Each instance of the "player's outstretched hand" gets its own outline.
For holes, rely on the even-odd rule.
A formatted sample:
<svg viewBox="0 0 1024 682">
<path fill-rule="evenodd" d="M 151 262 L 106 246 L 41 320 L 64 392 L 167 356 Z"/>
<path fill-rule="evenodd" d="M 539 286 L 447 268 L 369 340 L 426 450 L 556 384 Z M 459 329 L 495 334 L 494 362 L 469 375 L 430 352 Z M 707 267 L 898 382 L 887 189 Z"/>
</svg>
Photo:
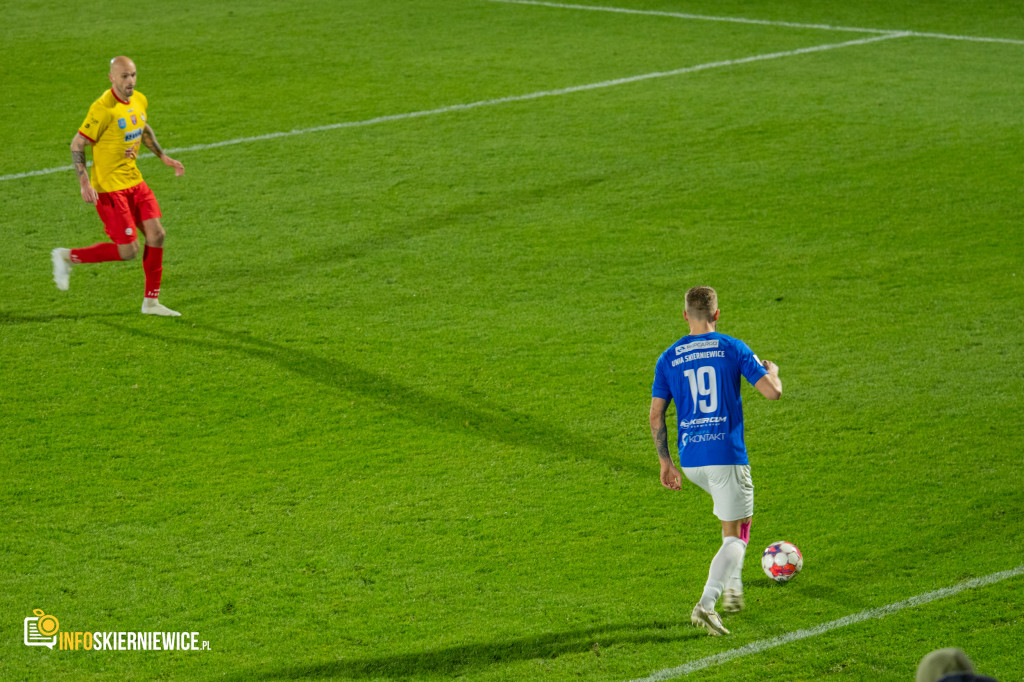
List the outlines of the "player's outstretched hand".
<svg viewBox="0 0 1024 682">
<path fill-rule="evenodd" d="M 772 361 L 766 360 L 762 364 L 767 371 L 772 374 L 777 375 L 779 371 L 778 365 Z"/>
<path fill-rule="evenodd" d="M 184 175 L 185 171 L 182 163 L 165 155 L 162 157 L 162 161 L 168 166 L 174 168 L 176 178 Z"/>
<path fill-rule="evenodd" d="M 662 466 L 660 478 L 662 486 L 670 490 L 681 490 L 681 479 L 682 475 L 679 469 L 671 465 L 666 467 Z"/>
</svg>

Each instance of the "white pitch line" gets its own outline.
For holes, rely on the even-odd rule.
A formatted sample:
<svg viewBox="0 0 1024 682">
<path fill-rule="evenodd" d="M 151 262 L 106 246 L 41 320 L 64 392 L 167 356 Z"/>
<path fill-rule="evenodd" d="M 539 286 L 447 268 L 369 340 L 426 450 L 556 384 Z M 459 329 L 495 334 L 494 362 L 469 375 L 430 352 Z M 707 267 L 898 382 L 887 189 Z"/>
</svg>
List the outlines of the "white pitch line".
<svg viewBox="0 0 1024 682">
<path fill-rule="evenodd" d="M 1024 40 L 1018 39 L 999 38 L 948 34 L 926 32 L 908 31 L 909 35 L 914 37 L 931 38 L 958 41 L 977 42 L 1006 44 L 1024 46 Z"/>
<path fill-rule="evenodd" d="M 952 587 L 944 588 L 909 598 L 905 600 L 884 606 L 870 609 L 811 628 L 796 631 L 770 639 L 756 641 L 740 647 L 672 668 L 664 669 L 653 673 L 649 676 L 631 682 L 662 682 L 684 676 L 690 673 L 720 664 L 730 660 L 761 652 L 796 641 L 820 635 L 829 631 L 868 620 L 881 618 L 905 609 L 922 605 L 972 589 L 989 585 L 1024 574 L 1024 564 L 1015 568 L 966 581 Z"/>
<path fill-rule="evenodd" d="M 735 66 L 871 43 L 906 36 L 902 33 L 887 33 L 881 35 L 838 43 L 826 44 L 729 60 L 716 61 L 669 71 L 656 72 L 563 88 L 447 106 L 434 109 L 388 115 L 357 121 L 341 122 L 308 128 L 277 132 L 179 148 L 165 150 L 167 154 L 207 150 L 222 147 L 270 140 L 318 132 L 367 126 L 498 105 L 532 100 L 607 88 L 649 80 L 682 75 L 717 68 Z M 0 182 L 73 170 L 72 165 L 63 166 L 0 176 Z M 143 159 L 153 155 L 144 153 Z"/>
<path fill-rule="evenodd" d="M 714 16 L 652 10 L 644 10 L 603 6 L 593 6 L 574 4 L 548 2 L 540 0 L 488 0 L 499 3 L 542 6 L 554 8 L 609 12 L 615 13 L 667 17 L 703 21 L 721 22 L 808 29 L 885 34 L 898 32 L 889 30 L 865 28 L 834 26 L 822 24 L 812 24 L 734 17 Z"/>
<path fill-rule="evenodd" d="M 970 36 L 900 30 L 891 30 L 861 27 L 853 27 L 755 19 L 739 17 L 718 16 L 602 6 L 595 6 L 550 2 L 539 0 L 487 0 L 498 3 L 541 6 L 555 8 L 667 17 L 704 21 L 733 23 L 820 30 L 885 34 L 897 33 L 901 35 L 950 40 L 1024 45 L 1024 40 L 1015 39 Z"/>
</svg>

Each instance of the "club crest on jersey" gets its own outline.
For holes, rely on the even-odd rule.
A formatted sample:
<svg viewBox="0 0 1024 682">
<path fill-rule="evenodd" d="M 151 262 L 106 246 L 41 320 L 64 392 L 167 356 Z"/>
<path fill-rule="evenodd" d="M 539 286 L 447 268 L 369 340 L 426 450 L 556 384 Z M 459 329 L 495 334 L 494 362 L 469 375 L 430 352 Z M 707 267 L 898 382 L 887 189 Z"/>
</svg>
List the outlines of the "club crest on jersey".
<svg viewBox="0 0 1024 682">
<path fill-rule="evenodd" d="M 125 118 L 119 118 L 118 121 L 118 125 L 120 129 L 125 129 L 127 126 L 127 122 Z"/>
<path fill-rule="evenodd" d="M 132 114 L 131 116 L 131 120 L 133 125 L 137 125 L 138 122 L 135 114 Z"/>
</svg>

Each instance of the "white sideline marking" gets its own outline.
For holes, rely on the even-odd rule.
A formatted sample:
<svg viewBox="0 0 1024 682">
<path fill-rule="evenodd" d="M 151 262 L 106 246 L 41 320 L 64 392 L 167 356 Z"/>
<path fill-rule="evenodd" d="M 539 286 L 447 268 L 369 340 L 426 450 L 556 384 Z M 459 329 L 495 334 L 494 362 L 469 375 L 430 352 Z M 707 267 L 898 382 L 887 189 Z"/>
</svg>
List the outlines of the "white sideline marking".
<svg viewBox="0 0 1024 682">
<path fill-rule="evenodd" d="M 722 22 L 797 28 L 885 34 L 897 32 L 888 30 L 837 26 L 821 24 L 810 24 L 780 21 L 754 19 L 738 17 L 730 17 L 703 15 L 663 11 L 597 6 L 549 2 L 540 0 L 488 0 L 500 3 L 542 6 L 554 8 L 599 11 L 627 14 L 668 17 L 703 21 Z"/>
<path fill-rule="evenodd" d="M 499 3 L 542 6 L 556 8 L 668 17 L 695 20 L 773 26 L 781 27 L 884 34 L 897 33 L 903 35 L 940 39 L 978 42 L 999 43 L 1018 45 L 1024 45 L 1024 40 L 1017 39 L 982 37 L 911 31 L 839 26 L 756 19 L 737 17 L 703 15 L 662 11 L 573 4 L 549 2 L 541 0 L 487 0 Z"/>
<path fill-rule="evenodd" d="M 948 40 L 975 42 L 998 43 L 1016 45 L 1024 45 L 1024 40 L 1016 39 L 985 37 L 924 32 L 910 31 L 909 35 L 916 37 L 932 38 Z"/>
<path fill-rule="evenodd" d="M 711 68 L 740 64 L 837 48 L 896 37 L 919 37 L 963 41 L 1024 45 L 1024 40 L 852 27 L 765 20 L 736 17 L 723 17 L 669 12 L 547 2 L 540 0 L 487 0 L 497 3 L 545 6 L 557 8 L 672 17 L 685 19 L 838 31 L 871 33 L 878 34 L 878 38 L 828 45 L 712 63 L 665 72 L 659 72 L 587 85 L 450 106 L 429 110 L 384 116 L 360 121 L 335 123 L 311 128 L 291 130 L 167 150 L 167 154 L 201 150 L 323 131 L 362 126 L 439 114 L 485 106 L 533 99 L 613 86 L 653 78 L 677 75 Z M 0 176 L 0 181 L 14 180 L 72 170 L 73 166 L 67 165 Z M 146 153 L 139 158 L 147 158 L 153 155 Z"/>
<path fill-rule="evenodd" d="M 254 136 L 237 138 L 218 142 L 164 150 L 168 154 L 206 150 L 245 143 L 256 142 L 326 131 L 367 126 L 509 103 L 526 101 L 618 86 L 652 79 L 670 77 L 712 69 L 819 52 L 902 37 L 909 34 L 894 32 L 888 32 L 881 35 L 838 43 L 826 44 L 729 60 L 718 61 L 667 71 L 650 73 L 582 85 L 454 105 L 427 110 L 388 115 L 357 121 L 342 122 L 307 128 L 276 132 Z M 73 165 L 63 166 L 0 176 L 0 181 L 12 180 L 73 170 Z M 140 158 L 148 158 L 153 154 L 143 154 Z"/>
<path fill-rule="evenodd" d="M 1024 574 L 1024 564 L 1015 568 L 966 581 L 952 587 L 937 590 L 884 606 L 870 609 L 811 628 L 796 631 L 770 639 L 756 641 L 740 647 L 675 667 L 654 672 L 649 676 L 631 682 L 663 682 L 737 658 L 762 652 L 769 649 L 803 639 L 816 636 L 835 629 L 867 620 L 880 618 L 905 609 L 918 606 L 959 593 L 963 591 L 989 585 Z"/>
</svg>

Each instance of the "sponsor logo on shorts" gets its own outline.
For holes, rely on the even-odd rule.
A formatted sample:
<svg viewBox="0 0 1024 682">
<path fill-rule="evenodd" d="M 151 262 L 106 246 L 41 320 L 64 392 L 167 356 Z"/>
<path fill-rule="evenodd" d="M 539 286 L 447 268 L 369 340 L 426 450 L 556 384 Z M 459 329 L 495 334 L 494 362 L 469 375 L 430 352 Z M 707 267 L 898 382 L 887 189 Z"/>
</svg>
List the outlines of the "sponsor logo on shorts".
<svg viewBox="0 0 1024 682">
<path fill-rule="evenodd" d="M 125 229 L 125 234 L 129 236 L 130 236 L 133 234 L 133 230 L 134 231 L 132 227 L 129 227 Z"/>
</svg>

